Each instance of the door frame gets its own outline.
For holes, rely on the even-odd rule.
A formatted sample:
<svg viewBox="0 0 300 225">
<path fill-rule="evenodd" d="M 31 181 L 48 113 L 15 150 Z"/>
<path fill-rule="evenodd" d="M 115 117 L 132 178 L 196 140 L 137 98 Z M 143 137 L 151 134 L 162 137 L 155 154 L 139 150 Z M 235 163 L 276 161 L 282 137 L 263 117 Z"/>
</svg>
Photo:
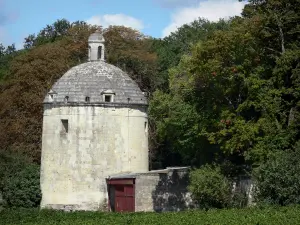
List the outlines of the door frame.
<svg viewBox="0 0 300 225">
<path fill-rule="evenodd" d="M 133 190 L 132 200 L 133 206 L 133 213 L 135 210 L 135 178 L 114 178 L 112 179 L 106 179 L 107 184 L 108 196 L 108 207 L 110 211 L 112 211 L 117 212 L 115 206 L 113 210 L 111 206 L 111 197 L 113 196 L 114 201 L 116 201 L 117 200 L 115 194 L 115 193 L 111 193 L 111 187 L 119 186 L 123 186 L 125 193 L 125 187 L 127 186 L 131 186 Z M 113 188 L 114 192 L 115 192 L 115 188 Z M 125 198 L 126 200 L 126 195 Z M 113 204 L 115 204 L 114 202 Z"/>
</svg>

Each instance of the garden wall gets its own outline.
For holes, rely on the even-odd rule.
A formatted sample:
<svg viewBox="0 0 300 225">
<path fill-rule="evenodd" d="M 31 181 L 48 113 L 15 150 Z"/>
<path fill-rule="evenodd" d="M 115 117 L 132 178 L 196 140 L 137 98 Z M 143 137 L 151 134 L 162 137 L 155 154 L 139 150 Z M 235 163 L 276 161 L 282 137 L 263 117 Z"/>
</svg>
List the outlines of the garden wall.
<svg viewBox="0 0 300 225">
<path fill-rule="evenodd" d="M 163 170 L 151 171 L 147 173 L 143 174 L 139 174 L 136 178 L 135 191 L 135 207 L 136 211 L 154 211 L 158 212 L 167 211 L 178 211 L 192 208 L 196 207 L 191 197 L 191 195 L 187 189 L 189 177 L 188 178 L 189 167 L 179 167 L 177 168 L 168 168 Z"/>
</svg>

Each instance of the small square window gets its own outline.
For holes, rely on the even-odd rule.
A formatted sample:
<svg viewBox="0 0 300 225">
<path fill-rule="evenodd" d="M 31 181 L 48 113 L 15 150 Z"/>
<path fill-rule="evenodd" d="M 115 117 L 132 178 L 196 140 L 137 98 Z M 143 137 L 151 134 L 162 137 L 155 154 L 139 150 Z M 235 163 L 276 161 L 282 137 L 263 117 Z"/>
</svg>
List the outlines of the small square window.
<svg viewBox="0 0 300 225">
<path fill-rule="evenodd" d="M 115 94 L 114 91 L 110 90 L 105 90 L 101 92 L 101 94 L 103 97 L 103 102 L 114 102 L 114 98 Z"/>
<path fill-rule="evenodd" d="M 85 102 L 89 103 L 90 101 L 90 97 L 87 96 L 85 99 Z"/>
<path fill-rule="evenodd" d="M 68 103 L 69 99 L 69 96 L 65 96 L 64 102 L 67 103 Z"/>
<path fill-rule="evenodd" d="M 68 133 L 68 128 L 69 130 L 68 124 L 68 120 L 67 119 L 63 119 L 61 120 L 62 126 L 62 132 L 64 133 Z"/>
<path fill-rule="evenodd" d="M 110 95 L 105 95 L 105 102 L 112 102 L 112 96 Z"/>
</svg>

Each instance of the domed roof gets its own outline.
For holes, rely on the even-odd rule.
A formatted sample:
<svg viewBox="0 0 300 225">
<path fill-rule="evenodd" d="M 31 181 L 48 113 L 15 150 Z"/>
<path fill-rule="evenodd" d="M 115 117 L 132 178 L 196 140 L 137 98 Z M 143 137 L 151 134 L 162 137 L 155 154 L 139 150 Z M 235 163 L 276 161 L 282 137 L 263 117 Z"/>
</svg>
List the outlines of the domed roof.
<svg viewBox="0 0 300 225">
<path fill-rule="evenodd" d="M 105 104 L 134 104 L 147 105 L 147 99 L 136 83 L 124 72 L 119 68 L 101 61 L 91 62 L 81 64 L 72 68 L 61 77 L 53 86 L 51 90 L 45 98 L 44 103 L 73 103 L 98 104 L 96 103 Z M 104 97 L 108 95 L 112 97 L 113 101 L 108 101 Z"/>
<path fill-rule="evenodd" d="M 105 40 L 101 31 L 95 31 L 97 32 L 93 33 L 89 36 L 88 42 L 105 42 Z"/>
</svg>

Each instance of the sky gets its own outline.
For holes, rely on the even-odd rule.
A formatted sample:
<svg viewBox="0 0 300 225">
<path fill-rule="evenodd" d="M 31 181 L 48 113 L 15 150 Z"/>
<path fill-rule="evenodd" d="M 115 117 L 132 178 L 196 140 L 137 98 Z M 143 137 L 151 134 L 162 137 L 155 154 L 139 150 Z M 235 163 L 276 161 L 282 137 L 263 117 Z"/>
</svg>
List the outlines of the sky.
<svg viewBox="0 0 300 225">
<path fill-rule="evenodd" d="M 162 38 L 168 35 L 182 25 L 191 22 L 197 18 L 202 17 L 214 22 L 222 18 L 227 18 L 240 14 L 246 1 L 240 2 L 237 0 L 80 0 L 0 0 L 0 42 L 5 46 L 14 43 L 18 49 L 22 48 L 24 39 L 30 34 L 36 34 L 48 24 L 52 24 L 59 19 L 66 19 L 71 22 L 81 20 L 93 25 L 101 25 L 104 27 L 111 25 L 122 25 L 134 28 L 148 35 L 158 38 Z"/>
</svg>

